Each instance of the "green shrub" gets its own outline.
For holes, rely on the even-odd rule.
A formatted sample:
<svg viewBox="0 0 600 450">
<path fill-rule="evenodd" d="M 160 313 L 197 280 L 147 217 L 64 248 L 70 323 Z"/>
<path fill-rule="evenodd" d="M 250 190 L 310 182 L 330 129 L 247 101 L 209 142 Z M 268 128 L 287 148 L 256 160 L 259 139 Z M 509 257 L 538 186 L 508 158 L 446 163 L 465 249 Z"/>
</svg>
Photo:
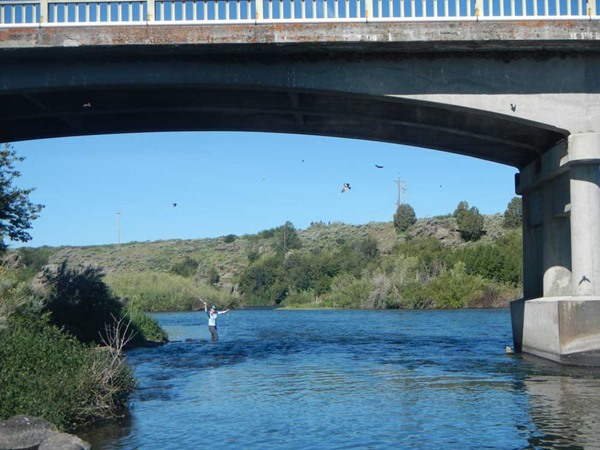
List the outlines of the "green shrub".
<svg viewBox="0 0 600 450">
<path fill-rule="evenodd" d="M 310 307 L 315 305 L 315 294 L 311 291 L 298 291 L 296 292 L 291 292 L 281 304 L 280 306 L 285 307 Z"/>
<path fill-rule="evenodd" d="M 225 236 L 223 240 L 224 240 L 225 243 L 230 243 L 234 242 L 237 238 L 238 237 L 234 234 L 229 234 Z"/>
<path fill-rule="evenodd" d="M 372 287 L 369 280 L 357 278 L 350 274 L 343 274 L 334 278 L 332 282 L 331 291 L 322 296 L 322 300 L 325 305 L 338 308 L 359 308 L 368 297 Z"/>
<path fill-rule="evenodd" d="M 466 241 L 474 241 L 479 239 L 484 233 L 484 219 L 476 207 L 469 208 L 468 202 L 464 201 L 459 203 L 459 204 L 454 212 L 454 216 L 456 219 L 461 237 Z"/>
<path fill-rule="evenodd" d="M 173 265 L 171 269 L 171 273 L 184 277 L 190 277 L 194 276 L 198 268 L 198 261 L 186 256 L 183 260 Z"/>
<path fill-rule="evenodd" d="M 474 276 L 466 274 L 464 263 L 457 263 L 455 267 L 450 271 L 440 276 L 428 283 L 427 288 L 428 296 L 433 300 L 435 308 L 454 309 L 463 308 L 484 296 L 485 281 L 480 277 Z"/>
<path fill-rule="evenodd" d="M 132 375 L 121 356 L 108 349 L 101 351 L 85 346 L 72 337 L 62 333 L 57 327 L 50 324 L 47 317 L 14 315 L 8 320 L 7 328 L 0 332 L 0 419 L 4 420 L 14 415 L 25 414 L 42 417 L 63 429 L 69 429 L 87 422 L 116 415 L 123 406 L 134 385 Z"/>
<path fill-rule="evenodd" d="M 520 227 L 522 223 L 522 218 L 523 214 L 522 207 L 522 199 L 519 197 L 513 197 L 509 203 L 508 202 L 507 208 L 504 213 L 503 226 L 505 228 L 513 228 Z"/>
<path fill-rule="evenodd" d="M 142 339 L 147 341 L 158 342 L 166 342 L 168 337 L 167 333 L 162 329 L 158 323 L 158 321 L 146 313 L 141 311 L 132 310 L 127 312 L 127 318 L 131 320 L 131 327 L 137 333 L 134 337 L 134 344 L 138 340 Z"/>
<path fill-rule="evenodd" d="M 105 338 L 106 327 L 112 324 L 122 316 L 122 306 L 117 297 L 114 296 L 103 280 L 103 275 L 99 268 L 89 267 L 77 269 L 69 268 L 65 261 L 55 270 L 45 270 L 44 275 L 45 282 L 48 288 L 44 298 L 45 302 L 44 310 L 51 312 L 51 319 L 53 323 L 68 330 L 83 342 L 91 342 L 102 343 Z"/>
<path fill-rule="evenodd" d="M 397 233 L 401 233 L 405 231 L 417 222 L 416 215 L 414 209 L 410 205 L 406 204 L 400 204 L 397 209 L 393 217 L 393 221 L 394 227 Z"/>
<path fill-rule="evenodd" d="M 213 267 L 211 267 L 208 272 L 207 277 L 207 281 L 208 285 L 212 286 L 216 286 L 219 282 L 220 281 L 220 277 L 218 271 Z"/>
<path fill-rule="evenodd" d="M 410 281 L 401 285 L 400 290 L 400 307 L 404 309 L 426 309 L 433 306 L 433 302 L 429 295 L 426 288 L 422 283 L 415 281 Z"/>
</svg>

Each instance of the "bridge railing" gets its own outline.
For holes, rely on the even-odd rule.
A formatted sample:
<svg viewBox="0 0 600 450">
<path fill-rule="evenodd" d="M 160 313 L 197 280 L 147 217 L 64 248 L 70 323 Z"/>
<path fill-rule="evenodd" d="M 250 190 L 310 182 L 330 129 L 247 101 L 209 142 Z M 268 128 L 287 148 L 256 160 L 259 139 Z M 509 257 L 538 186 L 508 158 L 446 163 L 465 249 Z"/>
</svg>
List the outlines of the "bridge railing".
<svg viewBox="0 0 600 450">
<path fill-rule="evenodd" d="M 253 23 L 298 22 L 405 21 L 446 20 L 462 21 L 469 20 L 558 20 L 566 19 L 598 20 L 599 0 L 0 0 L 0 27 L 84 25 L 141 25 L 183 23 L 197 24 L 208 23 Z"/>
</svg>

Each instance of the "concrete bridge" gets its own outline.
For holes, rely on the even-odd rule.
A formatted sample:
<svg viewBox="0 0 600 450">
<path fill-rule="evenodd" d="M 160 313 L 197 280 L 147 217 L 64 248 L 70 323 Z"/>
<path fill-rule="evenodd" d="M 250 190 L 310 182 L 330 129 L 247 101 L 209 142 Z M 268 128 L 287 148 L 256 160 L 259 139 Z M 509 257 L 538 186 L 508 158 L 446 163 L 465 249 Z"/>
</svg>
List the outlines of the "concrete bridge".
<svg viewBox="0 0 600 450">
<path fill-rule="evenodd" d="M 516 191 L 524 197 L 524 298 L 511 306 L 516 349 L 564 363 L 600 365 L 600 22 L 596 13 L 598 1 L 500 0 L 312 0 L 146 1 L 0 0 L 0 142 L 76 135 L 173 130 L 225 130 L 279 132 L 336 136 L 391 142 L 453 152 L 513 166 L 517 169 Z"/>
</svg>

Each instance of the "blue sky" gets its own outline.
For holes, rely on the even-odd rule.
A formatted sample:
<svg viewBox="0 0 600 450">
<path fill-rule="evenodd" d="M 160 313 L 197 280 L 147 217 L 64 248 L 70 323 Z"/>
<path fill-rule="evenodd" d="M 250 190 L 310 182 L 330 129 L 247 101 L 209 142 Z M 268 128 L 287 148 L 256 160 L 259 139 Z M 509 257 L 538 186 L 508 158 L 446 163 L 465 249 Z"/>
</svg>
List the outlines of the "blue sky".
<svg viewBox="0 0 600 450">
<path fill-rule="evenodd" d="M 35 221 L 28 246 L 41 246 L 114 244 L 117 239 L 117 212 L 120 213 L 120 242 L 205 238 L 230 234 L 248 234 L 280 225 L 289 219 L 298 228 L 305 228 L 313 221 L 338 221 L 354 224 L 391 220 L 396 207 L 398 178 L 407 183 L 406 200 L 420 217 L 451 213 L 460 201 L 465 200 L 485 214 L 503 212 L 514 193 L 514 168 L 462 156 L 424 149 L 364 141 L 306 136 L 254 133 L 160 133 L 99 136 L 18 142 L 13 145 L 18 154 L 27 158 L 19 165 L 22 175 L 16 182 L 21 188 L 36 187 L 31 200 L 45 205 L 41 218 Z M 341 185 L 349 182 L 352 190 L 341 194 Z"/>
</svg>

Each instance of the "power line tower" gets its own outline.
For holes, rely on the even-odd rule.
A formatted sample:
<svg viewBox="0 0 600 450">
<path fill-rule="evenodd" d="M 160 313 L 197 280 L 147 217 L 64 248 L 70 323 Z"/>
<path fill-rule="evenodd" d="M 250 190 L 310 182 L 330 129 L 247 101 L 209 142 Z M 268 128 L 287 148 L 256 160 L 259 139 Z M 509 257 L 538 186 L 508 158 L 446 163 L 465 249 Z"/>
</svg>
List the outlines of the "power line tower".
<svg viewBox="0 0 600 450">
<path fill-rule="evenodd" d="M 117 212 L 116 215 L 117 234 L 117 246 L 120 246 L 120 212 Z"/>
<path fill-rule="evenodd" d="M 407 187 L 406 182 L 402 180 L 399 177 L 394 181 L 397 185 L 397 200 L 396 205 L 399 206 L 406 203 L 406 195 Z"/>
</svg>

